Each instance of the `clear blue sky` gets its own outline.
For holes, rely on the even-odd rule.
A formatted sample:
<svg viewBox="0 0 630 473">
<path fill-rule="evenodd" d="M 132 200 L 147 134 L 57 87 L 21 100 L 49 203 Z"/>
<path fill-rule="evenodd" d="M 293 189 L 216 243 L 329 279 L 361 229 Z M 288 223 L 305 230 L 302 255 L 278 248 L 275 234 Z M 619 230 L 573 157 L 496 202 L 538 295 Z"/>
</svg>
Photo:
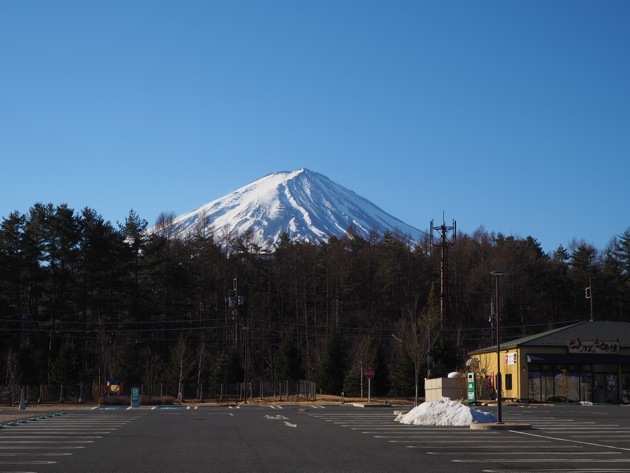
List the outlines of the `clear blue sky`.
<svg viewBox="0 0 630 473">
<path fill-rule="evenodd" d="M 507 1 L 237 1 L 39 1 L 5 0 L 0 3 L 0 159 L 2 164 L 0 218 L 14 211 L 26 212 L 36 202 L 66 203 L 77 210 L 90 206 L 112 223 L 124 220 L 131 208 L 152 225 L 161 212 L 185 213 L 271 172 L 309 168 L 362 195 L 391 214 L 420 229 L 428 229 L 430 220 L 456 219 L 459 232 L 473 233 L 477 228 L 523 237 L 533 235 L 547 252 L 578 238 L 601 249 L 630 225 L 630 1 L 581 0 Z"/>
</svg>

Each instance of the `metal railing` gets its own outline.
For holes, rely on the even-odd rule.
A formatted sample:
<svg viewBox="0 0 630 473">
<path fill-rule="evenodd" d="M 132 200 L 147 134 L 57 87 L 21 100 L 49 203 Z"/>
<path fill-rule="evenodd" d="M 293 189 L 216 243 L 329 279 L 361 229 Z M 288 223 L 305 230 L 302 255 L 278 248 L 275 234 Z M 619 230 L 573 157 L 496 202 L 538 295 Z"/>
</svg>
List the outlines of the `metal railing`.
<svg viewBox="0 0 630 473">
<path fill-rule="evenodd" d="M 161 399 L 165 402 L 197 402 L 231 400 L 246 402 L 252 400 L 305 401 L 315 401 L 317 397 L 317 386 L 315 382 L 304 380 L 266 381 L 258 381 L 214 385 L 208 384 L 197 385 L 196 383 L 183 384 L 171 383 L 158 383 L 154 385 L 133 385 L 140 388 L 141 395 L 146 399 L 154 398 Z M 45 384 L 47 385 L 28 385 L 24 386 L 0 385 L 0 405 L 17 405 L 20 401 L 21 390 L 24 389 L 25 402 L 30 404 L 81 403 L 94 403 L 116 396 L 108 394 L 104 386 L 83 384 L 67 385 Z M 123 385 L 122 396 L 129 395 L 132 385 Z"/>
</svg>

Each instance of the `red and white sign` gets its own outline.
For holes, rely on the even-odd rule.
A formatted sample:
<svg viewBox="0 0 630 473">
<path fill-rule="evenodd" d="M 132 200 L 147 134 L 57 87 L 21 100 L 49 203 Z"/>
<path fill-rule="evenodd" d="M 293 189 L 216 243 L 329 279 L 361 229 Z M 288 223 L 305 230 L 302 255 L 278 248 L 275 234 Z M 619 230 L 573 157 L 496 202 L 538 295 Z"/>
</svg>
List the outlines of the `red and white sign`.
<svg viewBox="0 0 630 473">
<path fill-rule="evenodd" d="M 517 354 L 516 352 L 514 353 L 505 353 L 505 365 L 513 365 L 517 364 Z"/>
<path fill-rule="evenodd" d="M 375 375 L 375 370 L 371 368 L 367 368 L 364 373 L 366 378 L 371 379 L 373 379 Z"/>
</svg>

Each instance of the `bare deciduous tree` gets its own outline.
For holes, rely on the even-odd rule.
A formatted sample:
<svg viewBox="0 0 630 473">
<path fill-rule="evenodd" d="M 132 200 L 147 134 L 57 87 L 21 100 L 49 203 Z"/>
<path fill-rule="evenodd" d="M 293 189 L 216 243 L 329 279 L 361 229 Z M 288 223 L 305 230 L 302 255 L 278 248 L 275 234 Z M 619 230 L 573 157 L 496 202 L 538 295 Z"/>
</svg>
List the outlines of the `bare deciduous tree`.
<svg viewBox="0 0 630 473">
<path fill-rule="evenodd" d="M 429 311 L 426 309 L 419 312 L 418 305 L 418 297 L 415 297 L 411 304 L 403 308 L 403 316 L 400 322 L 400 335 L 399 340 L 401 340 L 404 348 L 412 361 L 414 366 L 414 381 L 415 389 L 414 404 L 418 406 L 419 394 L 419 384 L 420 372 L 422 365 L 426 362 L 430 349 L 430 343 L 431 319 L 429 316 Z"/>
</svg>

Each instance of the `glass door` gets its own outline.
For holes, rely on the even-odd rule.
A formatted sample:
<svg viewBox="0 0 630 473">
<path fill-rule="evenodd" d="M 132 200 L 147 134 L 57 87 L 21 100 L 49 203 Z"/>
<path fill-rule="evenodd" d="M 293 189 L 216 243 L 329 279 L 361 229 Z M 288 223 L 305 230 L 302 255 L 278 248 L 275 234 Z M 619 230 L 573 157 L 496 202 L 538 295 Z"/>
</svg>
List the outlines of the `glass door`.
<svg viewBox="0 0 630 473">
<path fill-rule="evenodd" d="M 602 373 L 595 373 L 593 376 L 593 403 L 606 403 L 606 374 Z"/>
<path fill-rule="evenodd" d="M 606 403 L 616 403 L 619 401 L 618 392 L 618 376 L 615 374 L 606 374 Z"/>
</svg>

